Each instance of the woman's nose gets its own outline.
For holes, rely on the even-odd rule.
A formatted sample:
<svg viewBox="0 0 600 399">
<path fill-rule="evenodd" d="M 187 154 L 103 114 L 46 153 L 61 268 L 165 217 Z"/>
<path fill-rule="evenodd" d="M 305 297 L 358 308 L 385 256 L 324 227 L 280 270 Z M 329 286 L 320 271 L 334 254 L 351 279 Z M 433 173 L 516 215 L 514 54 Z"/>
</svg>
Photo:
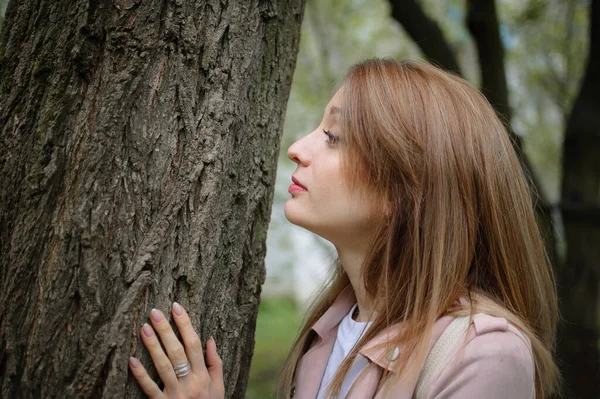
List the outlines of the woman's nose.
<svg viewBox="0 0 600 399">
<path fill-rule="evenodd" d="M 308 136 L 305 136 L 292 144 L 288 149 L 287 154 L 290 160 L 298 164 L 301 164 L 306 167 L 309 162 L 310 158 L 307 140 L 306 140 Z"/>
</svg>

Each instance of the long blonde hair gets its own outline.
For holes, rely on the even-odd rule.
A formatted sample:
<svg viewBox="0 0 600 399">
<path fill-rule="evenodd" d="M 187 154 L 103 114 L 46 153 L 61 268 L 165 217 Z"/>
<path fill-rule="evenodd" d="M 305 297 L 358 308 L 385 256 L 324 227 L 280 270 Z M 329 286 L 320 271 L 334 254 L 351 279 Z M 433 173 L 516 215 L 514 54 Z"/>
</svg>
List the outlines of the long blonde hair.
<svg viewBox="0 0 600 399">
<path fill-rule="evenodd" d="M 558 317 L 556 288 L 551 267 L 535 217 L 530 189 L 504 125 L 483 95 L 463 79 L 422 62 L 370 59 L 352 67 L 341 82 L 342 94 L 341 131 L 345 141 L 341 149 L 342 169 L 350 188 L 367 188 L 387 211 L 388 217 L 375 234 L 361 271 L 366 291 L 376 315 L 371 326 L 339 368 L 330 386 L 330 394 L 338 396 L 342 383 L 360 348 L 384 329 L 401 322 L 403 330 L 391 345 L 403 347 L 396 376 L 416 378 L 427 355 L 431 331 L 436 320 L 446 314 L 471 314 L 481 312 L 505 318 L 519 328 L 531 341 L 535 366 L 536 398 L 548 397 L 558 390 L 559 373 L 553 358 L 555 334 Z M 288 397 L 298 361 L 313 340 L 311 328 L 349 281 L 339 266 L 332 282 L 316 300 L 291 351 L 280 382 L 279 396 Z M 467 298 L 470 306 L 458 310 L 453 304 L 461 297 Z"/>
</svg>

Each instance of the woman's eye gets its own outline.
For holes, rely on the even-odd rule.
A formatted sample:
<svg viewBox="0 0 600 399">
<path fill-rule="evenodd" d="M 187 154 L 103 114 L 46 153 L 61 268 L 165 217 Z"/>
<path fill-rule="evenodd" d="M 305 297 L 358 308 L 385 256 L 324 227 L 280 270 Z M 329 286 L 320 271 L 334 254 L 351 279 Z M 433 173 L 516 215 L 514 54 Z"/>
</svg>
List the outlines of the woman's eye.
<svg viewBox="0 0 600 399">
<path fill-rule="evenodd" d="M 323 131 L 328 137 L 326 141 L 326 143 L 330 144 L 334 144 L 340 141 L 340 137 L 334 134 L 327 130 L 323 129 Z"/>
</svg>

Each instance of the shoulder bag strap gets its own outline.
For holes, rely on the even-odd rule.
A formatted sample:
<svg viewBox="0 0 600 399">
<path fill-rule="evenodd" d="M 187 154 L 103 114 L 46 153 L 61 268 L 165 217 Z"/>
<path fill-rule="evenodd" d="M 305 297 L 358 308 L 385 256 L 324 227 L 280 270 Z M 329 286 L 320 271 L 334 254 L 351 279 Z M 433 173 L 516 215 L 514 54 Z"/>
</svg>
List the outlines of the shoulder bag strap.
<svg viewBox="0 0 600 399">
<path fill-rule="evenodd" d="M 450 353 L 464 335 L 469 327 L 469 316 L 461 316 L 455 318 L 448 326 L 440 336 L 430 351 L 422 369 L 416 386 L 414 399 L 425 399 L 425 395 L 433 379 L 445 364 L 445 361 Z"/>
</svg>

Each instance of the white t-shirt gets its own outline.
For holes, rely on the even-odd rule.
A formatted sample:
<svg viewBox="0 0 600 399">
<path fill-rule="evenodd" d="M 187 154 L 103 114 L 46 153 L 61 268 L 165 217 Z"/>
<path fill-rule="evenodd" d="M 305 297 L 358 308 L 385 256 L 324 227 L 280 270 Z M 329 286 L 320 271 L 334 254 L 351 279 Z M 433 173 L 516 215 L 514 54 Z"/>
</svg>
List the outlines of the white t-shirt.
<svg viewBox="0 0 600 399">
<path fill-rule="evenodd" d="M 325 394 L 327 388 L 329 384 L 342 362 L 365 332 L 371 324 L 370 322 L 357 322 L 352 319 L 352 315 L 357 307 L 356 303 L 340 323 L 338 328 L 337 337 L 332 351 L 330 355 L 324 375 L 318 392 L 317 399 L 326 399 Z M 360 373 L 369 363 L 367 359 L 361 356 L 357 356 L 351 368 L 347 374 L 341 388 L 340 397 L 344 397 L 346 395 L 354 381 Z"/>
</svg>

